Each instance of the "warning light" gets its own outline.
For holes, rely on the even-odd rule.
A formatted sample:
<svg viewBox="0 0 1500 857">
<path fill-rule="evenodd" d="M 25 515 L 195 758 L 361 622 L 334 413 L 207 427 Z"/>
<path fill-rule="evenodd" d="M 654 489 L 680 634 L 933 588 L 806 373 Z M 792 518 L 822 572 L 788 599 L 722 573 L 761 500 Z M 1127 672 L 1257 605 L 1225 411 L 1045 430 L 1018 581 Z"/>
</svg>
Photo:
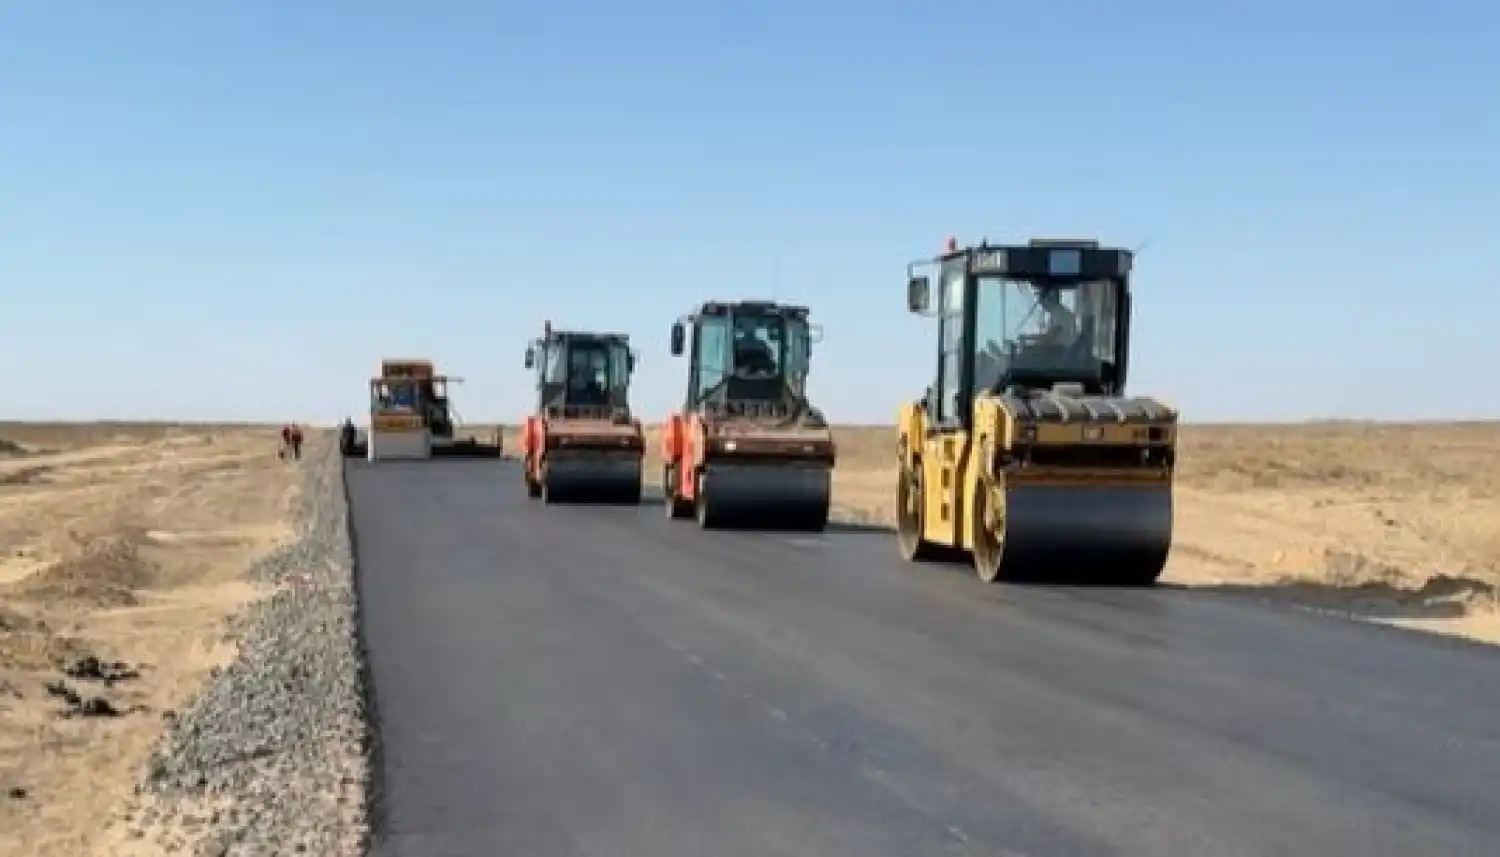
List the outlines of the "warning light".
<svg viewBox="0 0 1500 857">
<path fill-rule="evenodd" d="M 945 248 L 947 252 L 955 252 L 957 249 L 957 241 L 955 236 L 949 236 L 946 240 Z"/>
</svg>

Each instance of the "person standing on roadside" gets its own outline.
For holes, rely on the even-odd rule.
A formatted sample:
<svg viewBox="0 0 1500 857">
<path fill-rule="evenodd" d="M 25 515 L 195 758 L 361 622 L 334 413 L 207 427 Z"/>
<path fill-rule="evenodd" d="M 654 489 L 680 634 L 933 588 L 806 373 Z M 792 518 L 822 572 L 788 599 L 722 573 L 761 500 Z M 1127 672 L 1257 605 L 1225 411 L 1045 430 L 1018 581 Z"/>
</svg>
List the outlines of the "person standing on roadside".
<svg viewBox="0 0 1500 857">
<path fill-rule="evenodd" d="M 291 433 L 292 429 L 291 424 L 282 424 L 280 435 L 281 439 L 281 443 L 278 450 L 278 458 L 285 460 L 291 445 Z"/>
<path fill-rule="evenodd" d="M 292 423 L 289 428 L 289 440 L 294 460 L 300 460 L 303 440 L 303 434 L 301 426 L 296 423 Z"/>
</svg>

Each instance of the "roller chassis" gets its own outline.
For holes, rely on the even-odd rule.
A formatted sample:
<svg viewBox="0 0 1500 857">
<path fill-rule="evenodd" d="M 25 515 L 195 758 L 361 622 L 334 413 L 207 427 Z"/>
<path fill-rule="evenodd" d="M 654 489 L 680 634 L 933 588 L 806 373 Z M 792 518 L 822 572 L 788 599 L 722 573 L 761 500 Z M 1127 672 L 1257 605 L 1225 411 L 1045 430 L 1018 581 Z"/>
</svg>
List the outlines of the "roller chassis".
<svg viewBox="0 0 1500 857">
<path fill-rule="evenodd" d="M 685 408 L 669 416 L 662 434 L 664 510 L 670 520 L 694 519 L 702 529 L 771 529 L 816 532 L 826 529 L 831 505 L 831 484 L 836 452 L 831 430 L 804 394 L 812 331 L 807 308 L 762 301 L 709 301 L 672 325 L 672 354 L 689 354 Z M 722 334 L 705 339 L 703 332 L 707 325 L 717 326 Z M 756 349 L 763 349 L 762 367 L 755 369 Z M 726 368 L 704 375 L 704 364 Z"/>
<path fill-rule="evenodd" d="M 604 503 L 637 504 L 641 501 L 645 441 L 641 423 L 630 415 L 628 388 L 635 360 L 627 335 L 617 333 L 554 330 L 549 321 L 526 351 L 526 367 L 536 370 L 537 411 L 524 422 L 521 441 L 522 475 L 528 497 L 547 503 Z"/>
</svg>

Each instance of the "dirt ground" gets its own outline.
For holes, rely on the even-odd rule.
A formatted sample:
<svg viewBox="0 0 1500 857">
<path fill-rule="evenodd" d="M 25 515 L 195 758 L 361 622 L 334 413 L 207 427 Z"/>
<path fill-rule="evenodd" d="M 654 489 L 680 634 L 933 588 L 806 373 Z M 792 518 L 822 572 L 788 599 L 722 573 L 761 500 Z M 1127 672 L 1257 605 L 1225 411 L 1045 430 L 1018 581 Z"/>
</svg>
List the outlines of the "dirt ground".
<svg viewBox="0 0 1500 857">
<path fill-rule="evenodd" d="M 96 835 L 128 796 L 164 720 L 190 697 L 212 669 L 227 663 L 235 652 L 224 636 L 226 618 L 259 594 L 244 574 L 255 558 L 291 537 L 290 506 L 296 491 L 295 467 L 276 458 L 274 430 L 205 426 L 95 424 L 49 425 L 0 423 L 0 855 L 102 855 Z"/>
<path fill-rule="evenodd" d="M 1174 543 L 1164 582 L 1301 604 L 1313 608 L 1499 644 L 1500 521 L 1500 422 L 1403 424 L 1328 422 L 1285 425 L 1184 426 L 1176 496 Z M 840 462 L 835 475 L 835 504 L 845 515 L 863 523 L 890 526 L 894 509 L 894 427 L 836 427 Z M 648 429 L 647 481 L 657 481 L 660 471 L 658 430 Z M 513 431 L 504 441 L 509 452 L 517 448 Z"/>
<path fill-rule="evenodd" d="M 1500 562 L 1500 423 L 1394 425 L 1351 422 L 1289 425 L 1188 426 L 1182 429 L 1173 550 L 1163 581 L 1195 587 L 1207 587 L 1500 643 L 1500 614 L 1496 604 Z M 895 431 L 883 428 L 838 429 L 841 463 L 835 478 L 835 503 L 870 521 L 888 525 L 893 520 Z"/>
</svg>

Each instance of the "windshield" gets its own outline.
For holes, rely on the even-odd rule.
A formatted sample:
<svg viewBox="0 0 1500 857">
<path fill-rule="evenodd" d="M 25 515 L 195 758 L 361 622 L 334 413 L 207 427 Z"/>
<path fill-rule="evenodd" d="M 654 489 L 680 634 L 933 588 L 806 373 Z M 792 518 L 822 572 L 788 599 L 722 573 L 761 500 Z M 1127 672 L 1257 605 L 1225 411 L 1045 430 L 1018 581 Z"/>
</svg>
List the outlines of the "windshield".
<svg viewBox="0 0 1500 857">
<path fill-rule="evenodd" d="M 980 277 L 977 298 L 975 380 L 976 389 L 990 389 L 1007 376 L 1033 381 L 1082 381 L 1104 377 L 1115 359 L 1116 283 L 1106 280 L 1062 284 L 1038 283 L 994 277 Z"/>
<path fill-rule="evenodd" d="M 567 403 L 571 405 L 604 405 L 624 403 L 629 381 L 629 348 L 625 343 L 603 340 L 575 339 L 564 345 L 560 343 L 547 343 L 544 347 L 542 383 L 546 386 L 564 390 Z"/>
<path fill-rule="evenodd" d="M 408 379 L 398 380 L 374 380 L 371 385 L 372 408 L 379 411 L 410 410 L 415 408 L 418 399 L 416 382 Z"/>
<path fill-rule="evenodd" d="M 729 380 L 729 398 L 780 399 L 788 386 L 797 397 L 802 396 L 809 365 L 809 328 L 808 323 L 773 314 L 747 316 L 706 316 L 699 319 L 698 340 L 699 375 L 698 382 L 699 396 L 704 395 Z"/>
</svg>

